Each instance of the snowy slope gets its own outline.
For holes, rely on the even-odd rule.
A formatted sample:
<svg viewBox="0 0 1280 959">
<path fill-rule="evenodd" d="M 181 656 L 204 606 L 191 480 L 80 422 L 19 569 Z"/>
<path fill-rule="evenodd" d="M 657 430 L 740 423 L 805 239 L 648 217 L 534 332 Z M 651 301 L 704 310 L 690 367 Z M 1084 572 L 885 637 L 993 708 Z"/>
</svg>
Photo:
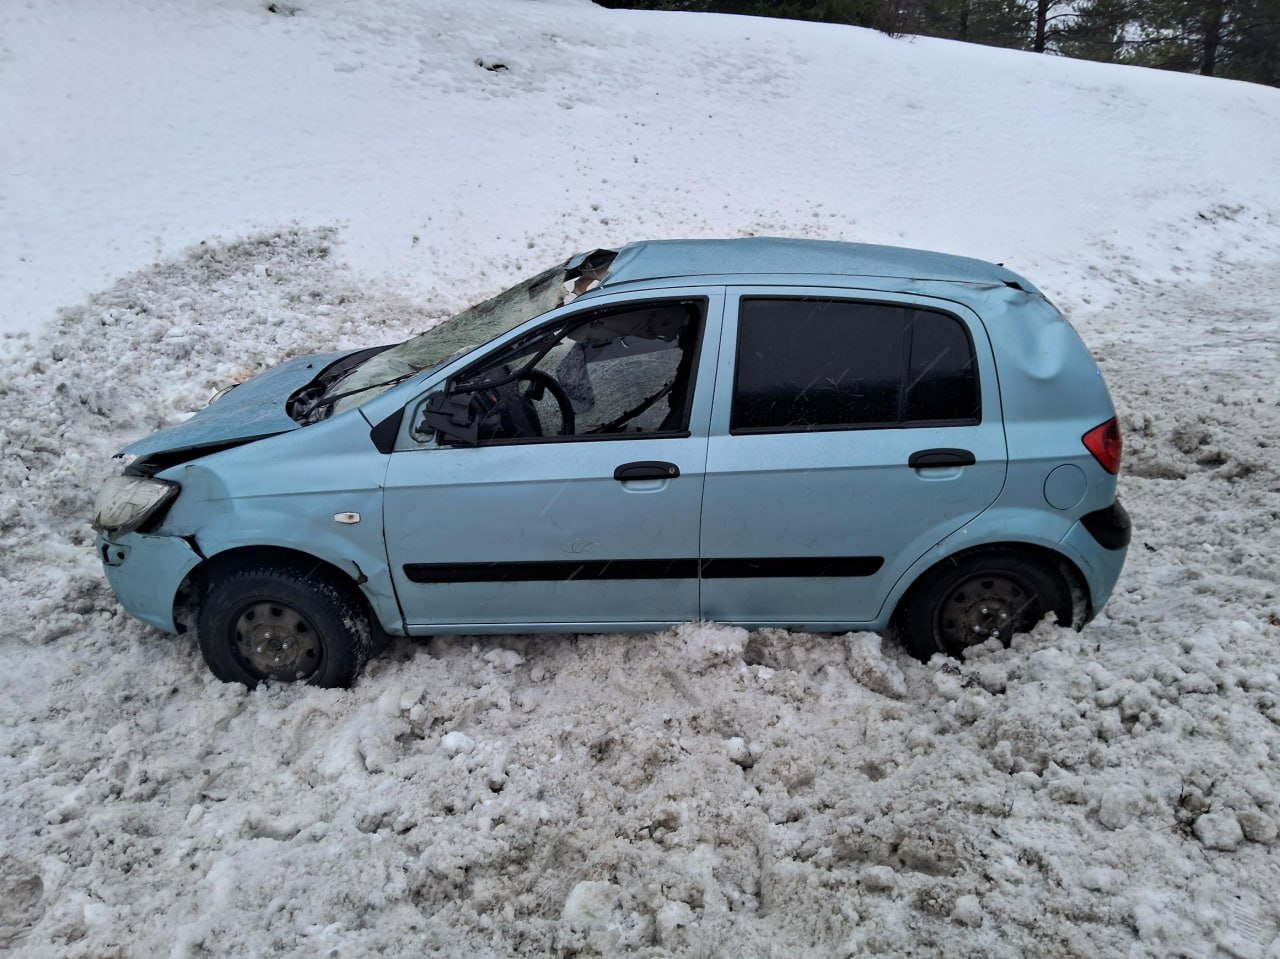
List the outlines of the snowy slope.
<svg viewBox="0 0 1280 959">
<path fill-rule="evenodd" d="M 400 276 L 431 296 L 486 267 L 509 275 L 580 249 L 644 237 L 784 232 L 935 248 L 1009 263 L 1073 305 L 1114 288 L 1127 274 L 1151 280 L 1210 275 L 1221 258 L 1262 260 L 1275 255 L 1280 199 L 1280 92 L 1269 88 L 818 25 L 741 18 L 607 11 L 584 0 L 313 0 L 294 17 L 270 14 L 258 0 L 179 4 L 158 0 L 4 4 L 0 29 L 0 330 L 32 329 L 116 277 L 202 240 L 285 224 L 342 225 L 342 256 L 367 274 Z"/>
<path fill-rule="evenodd" d="M 0 950 L 23 956 L 240 955 L 1242 956 L 1280 956 L 1280 668 L 1280 205 L 1277 91 L 796 23 L 607 11 L 573 0 L 315 1 L 290 18 L 269 15 L 254 2 L 67 1 L 0 8 L 0 314 L 15 336 L 0 369 L 0 905 Z M 698 625 L 642 637 L 470 637 L 393 645 L 353 690 L 243 689 L 213 682 L 192 645 L 133 623 L 114 602 L 90 550 L 89 504 L 118 447 L 200 406 L 213 389 L 293 354 L 389 339 L 482 297 L 567 252 L 637 237 L 751 232 L 910 243 L 1005 261 L 1051 292 L 1094 348 L 1121 410 L 1128 447 L 1121 489 L 1138 531 L 1117 597 L 1083 634 L 1048 627 L 964 662 L 917 663 L 874 635 L 834 637 Z"/>
</svg>

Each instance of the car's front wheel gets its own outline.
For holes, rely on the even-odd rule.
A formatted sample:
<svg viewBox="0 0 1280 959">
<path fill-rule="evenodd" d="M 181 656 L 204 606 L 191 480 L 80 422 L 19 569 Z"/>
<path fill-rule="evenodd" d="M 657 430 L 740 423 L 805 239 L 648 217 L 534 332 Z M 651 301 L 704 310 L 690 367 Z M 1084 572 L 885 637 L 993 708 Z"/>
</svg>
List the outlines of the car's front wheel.
<svg viewBox="0 0 1280 959">
<path fill-rule="evenodd" d="M 206 588 L 197 622 L 199 642 L 206 664 L 220 680 L 254 686 L 263 681 L 302 682 L 325 687 L 349 687 L 366 662 L 372 645 L 368 614 L 353 589 L 328 570 L 255 563 L 218 577 Z"/>
<path fill-rule="evenodd" d="M 961 658 L 967 648 L 995 638 L 1007 646 L 1014 634 L 1028 631 L 1048 613 L 1054 613 L 1060 626 L 1073 623 L 1073 604 L 1069 588 L 1061 577 L 1032 557 L 1002 548 L 987 548 L 952 557 L 930 571 L 910 593 L 899 612 L 898 626 L 909 650 L 923 660 L 938 652 Z"/>
</svg>

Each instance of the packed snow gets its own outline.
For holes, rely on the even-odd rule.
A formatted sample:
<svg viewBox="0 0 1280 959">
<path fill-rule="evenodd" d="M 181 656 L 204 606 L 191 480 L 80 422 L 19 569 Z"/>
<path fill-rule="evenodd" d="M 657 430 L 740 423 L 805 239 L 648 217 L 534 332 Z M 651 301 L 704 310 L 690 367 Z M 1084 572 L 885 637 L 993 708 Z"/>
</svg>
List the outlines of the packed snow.
<svg viewBox="0 0 1280 959">
<path fill-rule="evenodd" d="M 252 1 L 8 4 L 0 13 L 0 316 L 10 335 L 0 366 L 0 672 L 0 950 L 25 956 L 198 955 L 847 955 L 1280 957 L 1280 230 L 1280 91 L 805 23 L 601 10 L 583 0 L 302 1 L 289 17 Z M 876 634 L 834 636 L 692 624 L 645 636 L 468 637 L 393 643 L 350 691 L 227 686 L 210 678 L 193 643 L 137 624 L 116 605 L 93 556 L 87 514 L 119 447 L 200 407 L 214 390 L 295 354 L 387 342 L 421 328 L 574 251 L 646 237 L 766 233 L 919 245 L 1003 261 L 1049 291 L 1094 350 L 1121 412 L 1127 445 L 1120 491 L 1136 525 L 1128 564 L 1112 604 L 1081 634 L 1043 624 L 1010 646 L 922 664 Z"/>
</svg>

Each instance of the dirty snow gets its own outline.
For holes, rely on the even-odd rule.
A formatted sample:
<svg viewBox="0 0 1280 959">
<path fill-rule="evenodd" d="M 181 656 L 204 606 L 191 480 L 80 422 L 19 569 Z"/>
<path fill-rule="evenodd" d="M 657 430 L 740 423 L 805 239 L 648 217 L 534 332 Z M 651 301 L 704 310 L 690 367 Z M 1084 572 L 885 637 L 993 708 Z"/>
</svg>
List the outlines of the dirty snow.
<svg viewBox="0 0 1280 959">
<path fill-rule="evenodd" d="M 246 1 L 185 5 L 123 1 L 5 7 L 0 102 L 17 135 L 0 149 L 8 174 L 0 225 L 0 286 L 19 335 L 0 364 L 0 672 L 0 950 L 25 956 L 198 955 L 633 955 L 1280 956 L 1280 452 L 1280 237 L 1276 91 L 806 25 L 606 12 L 582 2 L 313 3 L 284 22 Z M 693 624 L 648 636 L 460 638 L 394 643 L 351 691 L 223 686 L 209 677 L 191 642 L 150 631 L 118 610 L 93 558 L 86 514 L 118 447 L 199 407 L 214 389 L 290 355 L 401 337 L 574 249 L 644 236 L 761 232 L 931 245 L 1007 261 L 1064 303 L 1107 374 L 1127 431 L 1122 492 L 1137 529 L 1126 572 L 1106 613 L 1081 634 L 1048 626 L 962 662 L 919 663 L 876 635 L 824 636 Z M 909 130 L 938 131 L 938 151 L 881 147 Z M 164 114 L 153 140 L 99 139 L 112 122 L 134 131 Z M 811 145 L 816 131 L 847 147 L 847 165 Z"/>
</svg>

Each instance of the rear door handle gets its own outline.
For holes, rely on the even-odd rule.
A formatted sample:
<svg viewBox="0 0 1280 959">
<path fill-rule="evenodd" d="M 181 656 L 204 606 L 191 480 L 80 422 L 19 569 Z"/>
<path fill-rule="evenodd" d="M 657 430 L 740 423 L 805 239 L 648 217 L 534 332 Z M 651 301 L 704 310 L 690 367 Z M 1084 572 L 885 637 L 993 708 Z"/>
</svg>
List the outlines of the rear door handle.
<svg viewBox="0 0 1280 959">
<path fill-rule="evenodd" d="M 918 451 L 911 454 L 908 461 L 908 466 L 915 469 L 926 468 L 940 468 L 975 465 L 976 461 L 974 454 L 970 451 L 962 449 L 946 448 L 938 448 Z"/>
<path fill-rule="evenodd" d="M 615 480 L 622 482 L 637 480 L 660 479 L 673 479 L 681 474 L 676 464 L 660 461 L 638 461 L 620 465 L 615 470 L 613 476 Z"/>
</svg>

